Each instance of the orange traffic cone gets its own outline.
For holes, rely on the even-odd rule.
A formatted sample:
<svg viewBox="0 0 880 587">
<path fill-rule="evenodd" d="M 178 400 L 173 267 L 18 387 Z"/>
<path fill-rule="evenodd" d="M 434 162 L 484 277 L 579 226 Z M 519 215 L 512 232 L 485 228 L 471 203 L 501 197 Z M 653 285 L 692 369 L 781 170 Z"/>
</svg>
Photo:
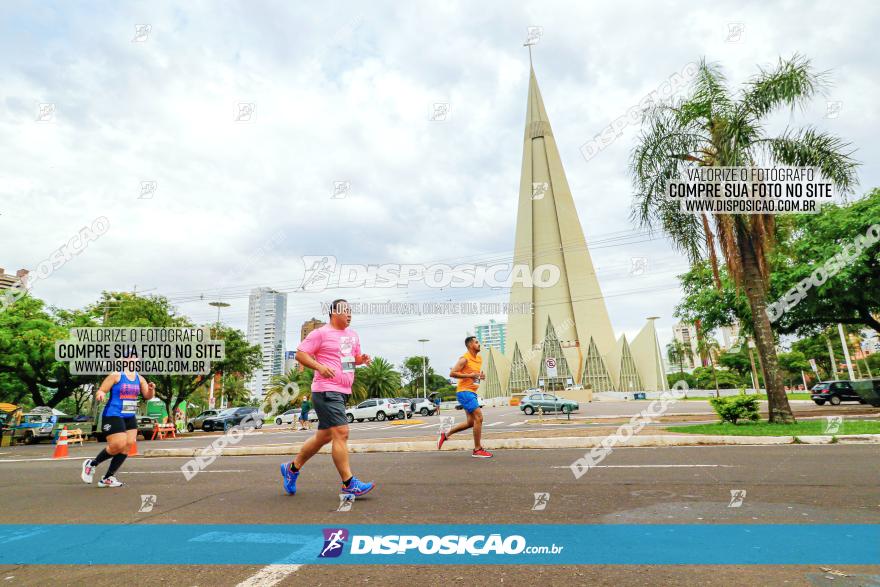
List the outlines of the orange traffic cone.
<svg viewBox="0 0 880 587">
<path fill-rule="evenodd" d="M 59 436 L 56 442 L 53 458 L 63 458 L 68 456 L 68 431 L 65 425 L 61 431 L 60 430 Z"/>
<path fill-rule="evenodd" d="M 136 456 L 138 455 L 136 438 L 135 438 L 132 443 L 129 449 L 128 456 Z"/>
</svg>

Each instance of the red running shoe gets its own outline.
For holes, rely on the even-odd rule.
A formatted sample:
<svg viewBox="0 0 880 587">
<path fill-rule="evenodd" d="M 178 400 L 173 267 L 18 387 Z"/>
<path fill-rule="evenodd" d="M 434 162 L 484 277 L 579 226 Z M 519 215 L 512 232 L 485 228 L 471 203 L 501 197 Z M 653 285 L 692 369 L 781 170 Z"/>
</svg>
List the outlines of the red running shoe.
<svg viewBox="0 0 880 587">
<path fill-rule="evenodd" d="M 446 433 L 441 431 L 440 434 L 438 441 L 437 448 L 439 451 L 442 447 L 442 446 L 447 439 L 448 438 L 446 434 Z"/>
<path fill-rule="evenodd" d="M 489 452 L 482 448 L 478 449 L 475 449 L 472 454 L 472 457 L 477 458 L 490 458 L 494 456 Z"/>
</svg>

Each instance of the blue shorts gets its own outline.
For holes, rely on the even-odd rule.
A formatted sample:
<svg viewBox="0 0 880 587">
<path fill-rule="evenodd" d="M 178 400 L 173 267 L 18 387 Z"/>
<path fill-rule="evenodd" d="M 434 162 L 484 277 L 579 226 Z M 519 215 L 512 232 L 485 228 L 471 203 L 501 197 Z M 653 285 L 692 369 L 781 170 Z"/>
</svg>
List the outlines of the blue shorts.
<svg viewBox="0 0 880 587">
<path fill-rule="evenodd" d="M 477 394 L 471 391 L 456 392 L 457 401 L 468 414 L 472 413 L 479 408 L 479 403 Z"/>
</svg>

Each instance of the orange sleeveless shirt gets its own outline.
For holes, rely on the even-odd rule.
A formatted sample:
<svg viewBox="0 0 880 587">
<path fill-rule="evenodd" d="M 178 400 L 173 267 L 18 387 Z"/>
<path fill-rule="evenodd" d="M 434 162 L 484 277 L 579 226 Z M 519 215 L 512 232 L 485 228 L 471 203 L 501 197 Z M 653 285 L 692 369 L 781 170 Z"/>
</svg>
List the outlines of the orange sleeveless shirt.
<svg viewBox="0 0 880 587">
<path fill-rule="evenodd" d="M 478 355 L 473 355 L 469 352 L 468 352 L 461 356 L 466 360 L 466 365 L 461 371 L 466 373 L 470 372 L 474 372 L 478 373 L 482 371 L 482 357 Z M 458 379 L 456 391 L 469 391 L 476 392 L 480 384 L 475 382 L 473 378 Z"/>
</svg>

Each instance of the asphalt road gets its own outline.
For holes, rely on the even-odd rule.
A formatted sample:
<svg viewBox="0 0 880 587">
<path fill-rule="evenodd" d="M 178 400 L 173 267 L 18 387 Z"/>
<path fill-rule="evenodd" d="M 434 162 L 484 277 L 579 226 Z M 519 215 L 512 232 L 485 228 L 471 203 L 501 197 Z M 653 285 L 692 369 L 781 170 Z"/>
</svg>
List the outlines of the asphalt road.
<svg viewBox="0 0 880 587">
<path fill-rule="evenodd" d="M 618 425 L 613 416 L 627 418 L 648 408 L 650 401 L 602 401 L 589 404 L 573 415 L 575 423 L 563 423 L 564 415 L 547 415 L 547 424 L 536 424 L 537 415 L 526 416 L 516 407 L 484 408 L 484 434 L 488 436 L 497 435 L 510 435 L 558 429 L 565 430 L 580 430 Z M 395 438 L 411 439 L 437 436 L 441 419 L 436 416 L 417 416 L 418 423 L 401 425 L 390 422 L 356 422 L 350 425 L 350 437 L 352 441 Z M 312 424 L 313 431 L 295 431 L 291 425 L 279 426 L 273 423 L 268 423 L 260 430 L 250 431 L 237 446 L 296 443 L 304 441 L 312 434 L 316 424 Z M 846 417 L 877 416 L 880 412 L 877 408 L 855 404 L 819 407 L 809 401 L 792 401 L 793 408 L 798 418 L 819 417 L 843 413 Z M 198 432 L 180 438 L 157 441 L 139 441 L 139 448 L 206 447 L 221 433 Z M 689 416 L 689 424 L 700 422 L 717 422 L 717 417 L 709 404 L 702 401 L 679 401 L 666 415 L 681 414 Z M 50 457 L 54 447 L 45 442 L 37 445 L 0 448 L 0 460 L 9 459 Z M 97 452 L 97 443 L 86 443 L 85 448 L 73 445 L 70 449 L 71 455 L 84 457 Z M 662 420 L 647 425 L 645 434 L 658 433 L 672 424 Z M 462 410 L 443 411 L 441 416 L 453 416 L 456 422 L 465 420 Z"/>
<path fill-rule="evenodd" d="M 357 454 L 352 458 L 356 475 L 380 483 L 371 496 L 356 501 L 350 512 L 338 512 L 338 479 L 328 456 L 318 455 L 304 470 L 296 497 L 281 492 L 277 457 L 221 457 L 188 483 L 180 471 L 184 458 L 129 459 L 119 476 L 128 486 L 109 491 L 81 483 L 78 460 L 40 461 L 0 460 L 0 523 L 323 523 L 538 523 L 618 524 L 623 523 L 880 523 L 880 449 L 875 445 L 785 445 L 777 446 L 630 448 L 616 450 L 597 468 L 576 480 L 567 467 L 583 450 L 498 451 L 494 460 L 472 459 L 464 452 L 394 453 Z M 2 585 L 84 584 L 116 585 L 123 581 L 146 585 L 336 585 L 341 583 L 407 585 L 489 584 L 534 585 L 537 580 L 549 585 L 865 585 L 880 584 L 880 567 L 842 567 L 826 572 L 819 563 L 813 566 L 600 566 L 432 567 L 298 566 L 271 568 L 256 566 L 0 567 Z M 138 513 L 142 494 L 157 496 L 153 512 Z M 536 491 L 551 494 L 544 511 L 532 511 Z M 730 507 L 732 489 L 747 492 L 740 507 Z"/>
</svg>

